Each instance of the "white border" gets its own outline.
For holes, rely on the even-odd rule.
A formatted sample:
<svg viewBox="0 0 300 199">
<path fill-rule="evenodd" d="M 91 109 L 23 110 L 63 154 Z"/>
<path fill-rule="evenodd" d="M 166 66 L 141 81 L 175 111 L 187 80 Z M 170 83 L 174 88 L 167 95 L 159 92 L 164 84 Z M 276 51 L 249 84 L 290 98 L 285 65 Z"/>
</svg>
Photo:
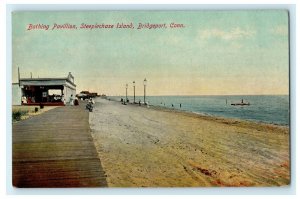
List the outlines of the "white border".
<svg viewBox="0 0 300 199">
<path fill-rule="evenodd" d="M 55 0 L 50 3 L 58 3 L 58 5 L 40 4 L 42 5 L 28 4 L 19 4 L 5 5 L 1 4 L 1 8 L 0 12 L 2 13 L 0 31 L 5 36 L 0 39 L 2 44 L 6 44 L 6 58 L 3 51 L 0 60 L 1 66 L 7 67 L 1 67 L 1 86 L 2 90 L 6 89 L 6 103 L 3 95 L 0 99 L 1 106 L 5 106 L 2 110 L 6 110 L 6 120 L 1 117 L 1 121 L 6 121 L 6 130 L 1 134 L 6 134 L 6 139 L 0 139 L 4 142 L 1 146 L 4 152 L 2 158 L 6 156 L 6 171 L 2 179 L 6 179 L 5 185 L 0 187 L 6 187 L 6 194 L 15 194 L 36 195 L 45 194 L 66 195 L 73 194 L 77 195 L 112 194 L 127 194 L 125 195 L 150 194 L 159 195 L 172 194 L 195 195 L 193 194 L 207 195 L 242 195 L 246 194 L 255 195 L 285 195 L 296 194 L 296 154 L 296 113 L 295 109 L 296 105 L 296 20 L 296 5 L 282 5 L 252 4 L 232 5 L 228 4 L 208 5 L 190 5 L 184 4 L 178 5 L 160 4 L 165 2 L 161 1 L 155 5 L 147 5 L 137 4 L 133 5 L 115 4 L 87 5 L 86 2 L 96 2 L 94 1 L 80 1 L 80 5 L 70 4 L 66 5 L 65 2 Z M 291 161 L 292 178 L 291 186 L 286 187 L 258 188 L 178 188 L 174 189 L 156 188 L 144 189 L 140 188 L 136 189 L 116 189 L 112 188 L 106 189 L 85 189 L 81 188 L 77 189 L 16 189 L 11 186 L 11 109 L 11 94 L 10 90 L 11 80 L 11 27 L 10 12 L 16 10 L 94 10 L 212 10 L 218 10 L 263 9 L 286 9 L 290 11 L 290 19 L 291 35 L 290 39 L 291 49 L 290 53 L 291 57 L 290 79 L 291 85 L 291 133 L 291 147 L 292 152 Z M 43 3 L 38 1 L 27 1 L 27 3 Z M 8 3 L 18 3 L 23 1 L 8 1 Z M 217 2 L 213 0 L 208 3 L 214 3 Z M 6 30 L 1 31 L 6 25 Z M 116 1 L 121 4 L 124 1 Z M 182 3 L 191 2 L 188 0 Z M 112 3 L 107 0 L 106 3 Z M 5 170 L 1 168 L 1 172 Z M 262 3 L 267 2 L 262 0 Z M 139 1 L 134 3 L 140 3 Z M 276 3 L 277 1 L 272 1 Z"/>
</svg>

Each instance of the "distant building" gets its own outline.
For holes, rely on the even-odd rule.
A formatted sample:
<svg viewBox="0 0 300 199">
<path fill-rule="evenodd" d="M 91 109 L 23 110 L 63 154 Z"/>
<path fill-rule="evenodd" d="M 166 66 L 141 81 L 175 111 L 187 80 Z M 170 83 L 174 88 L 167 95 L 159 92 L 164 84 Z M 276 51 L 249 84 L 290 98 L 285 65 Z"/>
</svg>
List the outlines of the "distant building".
<svg viewBox="0 0 300 199">
<path fill-rule="evenodd" d="M 93 98 L 98 96 L 98 93 L 94 92 L 85 91 L 81 91 L 80 93 L 76 95 L 78 98 L 83 100 L 86 99 Z"/>
<path fill-rule="evenodd" d="M 12 105 L 38 105 L 42 104 L 45 105 L 64 105 L 69 102 L 71 95 L 75 97 L 76 93 L 76 86 L 74 82 L 74 77 L 70 72 L 67 77 L 63 78 L 20 78 L 18 83 L 12 83 Z"/>
<path fill-rule="evenodd" d="M 98 95 L 98 93 L 96 92 L 92 92 L 90 93 L 91 97 L 97 97 Z"/>
</svg>

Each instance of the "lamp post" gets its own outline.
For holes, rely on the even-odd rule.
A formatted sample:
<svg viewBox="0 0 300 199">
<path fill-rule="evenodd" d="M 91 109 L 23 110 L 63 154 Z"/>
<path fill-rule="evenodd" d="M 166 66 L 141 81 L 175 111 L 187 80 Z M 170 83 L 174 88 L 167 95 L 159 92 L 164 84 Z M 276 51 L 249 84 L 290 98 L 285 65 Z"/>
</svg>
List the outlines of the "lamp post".
<svg viewBox="0 0 300 199">
<path fill-rule="evenodd" d="M 146 88 L 147 82 L 146 77 L 143 82 L 144 86 L 144 104 L 146 104 L 146 99 L 145 101 L 146 97 Z"/>
<path fill-rule="evenodd" d="M 128 97 L 127 99 L 127 94 L 128 84 L 126 84 L 126 103 L 127 101 Z"/>
<path fill-rule="evenodd" d="M 134 94 L 134 105 L 135 103 L 135 81 L 133 81 Z"/>
</svg>

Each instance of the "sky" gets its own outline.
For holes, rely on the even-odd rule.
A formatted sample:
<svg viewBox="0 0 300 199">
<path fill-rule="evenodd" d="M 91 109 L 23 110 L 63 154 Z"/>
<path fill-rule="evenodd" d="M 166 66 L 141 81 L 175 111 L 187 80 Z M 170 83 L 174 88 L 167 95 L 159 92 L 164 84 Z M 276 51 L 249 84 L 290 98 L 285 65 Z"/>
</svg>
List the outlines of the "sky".
<svg viewBox="0 0 300 199">
<path fill-rule="evenodd" d="M 17 83 L 17 70 L 19 66 L 21 78 L 30 77 L 30 73 L 35 77 L 66 77 L 69 71 L 74 75 L 77 93 L 83 90 L 110 95 L 125 95 L 125 85 L 128 84 L 128 95 L 133 95 L 133 87 L 132 82 L 136 81 L 136 96 L 143 95 L 143 80 L 147 78 L 147 95 L 258 95 L 289 94 L 289 65 L 288 12 L 284 10 L 254 10 L 250 11 L 137 11 L 61 12 L 13 12 L 12 25 L 12 81 Z M 114 29 L 80 29 L 81 23 L 90 24 L 114 24 Z M 146 24 L 166 24 L 167 28 L 147 29 L 137 29 L 139 23 Z M 77 29 L 52 29 L 53 24 L 63 25 L 63 24 L 76 25 Z M 45 26 L 49 25 L 49 30 L 41 29 L 28 30 L 29 24 Z M 117 23 L 133 24 L 134 29 L 115 28 Z M 171 28 L 170 23 L 183 24 L 182 28 Z"/>
</svg>

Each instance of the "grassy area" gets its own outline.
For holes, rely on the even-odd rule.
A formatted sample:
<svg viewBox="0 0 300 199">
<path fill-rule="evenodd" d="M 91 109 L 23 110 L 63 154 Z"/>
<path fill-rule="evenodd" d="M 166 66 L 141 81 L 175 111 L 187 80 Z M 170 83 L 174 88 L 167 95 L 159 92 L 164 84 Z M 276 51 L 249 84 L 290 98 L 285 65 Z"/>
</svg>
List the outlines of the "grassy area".
<svg viewBox="0 0 300 199">
<path fill-rule="evenodd" d="M 49 107 L 45 107 L 42 109 L 41 110 L 39 106 L 13 106 L 12 109 L 12 121 L 15 122 L 26 119 L 32 116 L 40 114 L 46 111 L 50 110 L 57 107 L 53 106 Z"/>
</svg>

